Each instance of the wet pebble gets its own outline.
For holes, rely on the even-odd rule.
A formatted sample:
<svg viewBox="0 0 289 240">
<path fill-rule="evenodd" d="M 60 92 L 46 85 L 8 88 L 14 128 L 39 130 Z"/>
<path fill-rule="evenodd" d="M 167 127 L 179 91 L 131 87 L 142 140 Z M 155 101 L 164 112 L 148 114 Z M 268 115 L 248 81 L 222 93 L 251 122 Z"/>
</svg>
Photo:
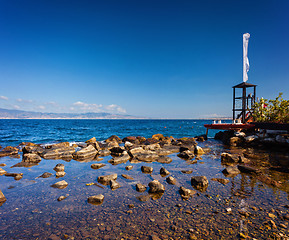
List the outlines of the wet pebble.
<svg viewBox="0 0 289 240">
<path fill-rule="evenodd" d="M 149 174 L 153 172 L 153 168 L 151 167 L 146 166 L 142 166 L 141 169 L 142 172 L 145 173 Z"/>
<path fill-rule="evenodd" d="M 125 169 L 128 170 L 128 171 L 133 169 L 133 166 L 129 165 L 130 166 L 126 166 Z"/>
<path fill-rule="evenodd" d="M 142 184 L 138 183 L 137 185 L 136 183 L 136 189 L 138 192 L 142 192 L 146 191 L 146 186 Z"/>
<path fill-rule="evenodd" d="M 134 178 L 128 175 L 124 174 L 121 175 L 121 176 L 126 179 L 133 180 L 134 180 Z"/>
<path fill-rule="evenodd" d="M 57 172 L 63 172 L 64 170 L 64 164 L 58 164 L 54 167 L 53 171 L 54 170 Z"/>
<path fill-rule="evenodd" d="M 98 164 L 92 164 L 91 167 L 93 169 L 99 169 L 105 166 L 106 166 L 106 164 L 100 163 Z"/>
<path fill-rule="evenodd" d="M 37 178 L 48 178 L 52 176 L 54 174 L 47 172 L 44 173 Z"/>
</svg>

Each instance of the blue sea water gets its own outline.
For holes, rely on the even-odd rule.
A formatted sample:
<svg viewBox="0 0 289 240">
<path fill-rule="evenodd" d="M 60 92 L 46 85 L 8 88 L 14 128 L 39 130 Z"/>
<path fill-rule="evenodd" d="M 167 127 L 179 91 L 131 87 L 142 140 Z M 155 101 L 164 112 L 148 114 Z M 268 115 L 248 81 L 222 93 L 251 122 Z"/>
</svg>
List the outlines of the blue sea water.
<svg viewBox="0 0 289 240">
<path fill-rule="evenodd" d="M 154 134 L 161 133 L 166 136 L 172 136 L 176 138 L 187 137 L 193 137 L 207 133 L 204 124 L 211 123 L 211 120 L 67 120 L 61 119 L 45 120 L 23 119 L 0 119 L 0 145 L 3 147 L 10 145 L 15 146 L 23 142 L 32 142 L 38 144 L 60 142 L 66 141 L 73 142 L 82 142 L 94 137 L 99 141 L 106 139 L 112 135 L 116 135 L 122 138 L 129 136 L 143 136 L 147 138 L 152 136 Z M 216 131 L 210 129 L 208 137 L 213 137 Z"/>
</svg>

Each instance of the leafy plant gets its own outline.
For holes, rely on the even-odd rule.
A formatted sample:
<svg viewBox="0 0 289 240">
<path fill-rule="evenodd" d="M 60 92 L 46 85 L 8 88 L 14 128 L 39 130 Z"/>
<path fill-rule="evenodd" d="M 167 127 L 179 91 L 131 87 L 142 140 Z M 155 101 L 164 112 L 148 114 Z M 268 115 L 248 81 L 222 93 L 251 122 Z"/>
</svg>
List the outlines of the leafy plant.
<svg viewBox="0 0 289 240">
<path fill-rule="evenodd" d="M 289 123 L 289 100 L 285 100 L 281 97 L 283 93 L 279 93 L 278 97 L 277 98 L 273 100 L 269 100 L 261 98 L 259 102 L 256 102 L 253 106 L 253 114 L 252 114 L 254 121 L 259 122 L 266 122 L 285 123 Z"/>
</svg>

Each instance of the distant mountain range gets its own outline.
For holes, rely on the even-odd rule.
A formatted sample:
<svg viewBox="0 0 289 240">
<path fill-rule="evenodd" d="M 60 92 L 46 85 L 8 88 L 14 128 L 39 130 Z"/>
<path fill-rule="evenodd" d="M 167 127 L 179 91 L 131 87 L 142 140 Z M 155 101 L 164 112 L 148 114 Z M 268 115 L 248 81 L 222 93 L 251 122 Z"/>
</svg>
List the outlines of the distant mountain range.
<svg viewBox="0 0 289 240">
<path fill-rule="evenodd" d="M 90 112 L 88 113 L 48 113 L 36 112 L 28 111 L 16 110 L 4 109 L 0 108 L 0 119 L 142 119 L 141 117 L 137 117 L 129 115 L 114 114 L 102 112 L 100 113 L 94 113 Z"/>
</svg>

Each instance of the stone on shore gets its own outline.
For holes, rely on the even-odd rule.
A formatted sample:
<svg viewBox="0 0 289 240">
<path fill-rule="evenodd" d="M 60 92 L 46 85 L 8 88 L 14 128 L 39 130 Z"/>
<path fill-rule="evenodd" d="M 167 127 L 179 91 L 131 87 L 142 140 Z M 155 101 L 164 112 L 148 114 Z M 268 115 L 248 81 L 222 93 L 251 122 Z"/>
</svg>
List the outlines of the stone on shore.
<svg viewBox="0 0 289 240">
<path fill-rule="evenodd" d="M 160 156 L 155 160 L 160 163 L 168 164 L 172 162 L 172 158 L 171 158 L 167 156 Z"/>
<path fill-rule="evenodd" d="M 85 143 L 90 144 L 91 143 L 95 143 L 96 142 L 96 138 L 94 137 L 92 137 L 92 138 L 86 141 L 85 142 Z"/>
<path fill-rule="evenodd" d="M 77 160 L 88 159 L 93 159 L 96 155 L 98 151 L 91 145 L 88 146 L 78 151 L 73 154 L 73 158 Z"/>
<path fill-rule="evenodd" d="M 98 155 L 105 157 L 103 156 L 108 156 L 112 153 L 107 149 L 102 149 L 104 150 L 99 150 L 98 154 L 100 154 Z"/>
<path fill-rule="evenodd" d="M 167 183 L 174 185 L 176 184 L 176 179 L 171 176 L 170 176 L 166 178 Z"/>
<path fill-rule="evenodd" d="M 114 180 L 110 180 L 110 182 L 109 182 L 111 190 L 115 190 L 121 187 L 119 183 Z"/>
<path fill-rule="evenodd" d="M 88 197 L 88 203 L 98 205 L 102 204 L 104 200 L 104 195 L 100 194 L 98 195 L 96 195 Z"/>
<path fill-rule="evenodd" d="M 65 167 L 64 164 L 58 164 L 54 167 L 54 171 L 59 172 L 63 172 Z"/>
<path fill-rule="evenodd" d="M 66 188 L 68 185 L 68 183 L 64 180 L 57 182 L 50 186 L 54 188 L 62 189 Z"/>
<path fill-rule="evenodd" d="M 139 192 L 143 192 L 147 190 L 145 189 L 147 189 L 145 185 L 139 183 L 137 184 L 136 185 L 136 190 Z"/>
<path fill-rule="evenodd" d="M 238 169 L 242 172 L 244 173 L 248 173 L 250 174 L 254 173 L 256 174 L 260 172 L 260 170 L 256 169 L 255 168 L 244 165 L 238 165 Z"/>
<path fill-rule="evenodd" d="M 170 174 L 170 172 L 166 169 L 163 167 L 160 169 L 160 175 L 162 176 L 166 176 Z"/>
<path fill-rule="evenodd" d="M 152 173 L 153 172 L 153 168 L 151 167 L 146 166 L 142 166 L 141 169 L 142 172 L 148 174 Z"/>
<path fill-rule="evenodd" d="M 124 151 L 122 155 L 118 157 L 115 157 L 109 160 L 108 162 L 112 164 L 112 165 L 116 165 L 120 164 L 125 163 L 131 158 L 129 154 L 125 151 Z"/>
<path fill-rule="evenodd" d="M 149 188 L 150 188 L 149 191 L 151 193 L 163 193 L 165 190 L 165 188 L 163 184 L 161 184 L 158 180 L 154 180 L 148 184 Z"/>
<path fill-rule="evenodd" d="M 100 163 L 96 164 L 92 164 L 91 167 L 93 169 L 99 169 L 105 166 L 106 166 L 106 164 Z"/>
<path fill-rule="evenodd" d="M 116 180 L 117 178 L 117 174 L 110 174 L 112 175 L 99 176 L 97 180 L 98 180 L 98 182 L 104 185 L 109 185 L 111 180 Z"/>
<path fill-rule="evenodd" d="M 204 176 L 195 176 L 191 178 L 191 183 L 194 188 L 202 192 L 207 190 L 208 185 L 208 181 L 206 177 Z"/>
<path fill-rule="evenodd" d="M 33 153 L 25 153 L 27 154 L 23 154 L 23 161 L 26 162 L 33 163 L 37 163 L 41 161 L 41 157 L 37 154 Z"/>
</svg>

